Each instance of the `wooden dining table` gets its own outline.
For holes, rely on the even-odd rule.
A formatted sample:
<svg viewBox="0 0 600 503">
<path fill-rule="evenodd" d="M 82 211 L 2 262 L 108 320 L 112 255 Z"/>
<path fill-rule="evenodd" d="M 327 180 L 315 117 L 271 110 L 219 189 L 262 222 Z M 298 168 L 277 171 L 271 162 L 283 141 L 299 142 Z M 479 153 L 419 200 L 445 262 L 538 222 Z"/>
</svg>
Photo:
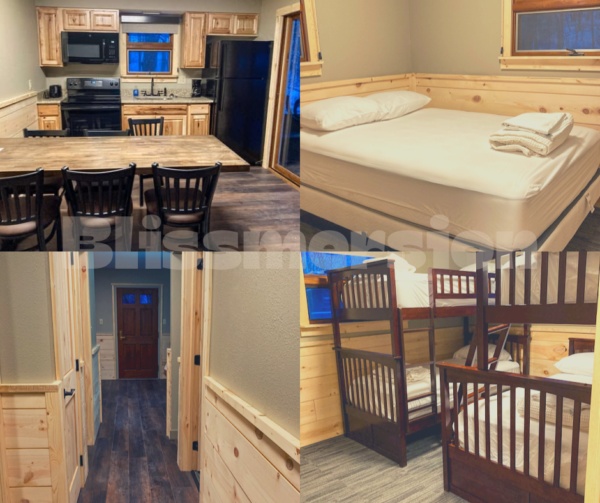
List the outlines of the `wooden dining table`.
<svg viewBox="0 0 600 503">
<path fill-rule="evenodd" d="M 97 172 L 128 167 L 132 163 L 136 163 L 138 173 L 151 173 L 151 165 L 156 162 L 162 167 L 173 168 L 194 168 L 212 166 L 218 162 L 222 163 L 222 172 L 237 172 L 250 170 L 249 164 L 214 136 L 146 136 L 142 137 L 80 137 L 58 138 L 0 138 L 0 177 L 11 176 L 33 171 L 38 168 L 43 168 L 47 172 L 59 172 L 66 165 L 70 170 Z"/>
</svg>

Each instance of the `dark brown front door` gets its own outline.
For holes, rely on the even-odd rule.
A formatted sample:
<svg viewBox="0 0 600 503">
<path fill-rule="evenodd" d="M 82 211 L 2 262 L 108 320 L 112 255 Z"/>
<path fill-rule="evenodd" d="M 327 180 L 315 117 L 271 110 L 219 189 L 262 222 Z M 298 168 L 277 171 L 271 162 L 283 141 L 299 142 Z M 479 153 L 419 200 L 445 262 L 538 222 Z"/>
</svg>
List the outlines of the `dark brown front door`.
<svg viewBox="0 0 600 503">
<path fill-rule="evenodd" d="M 119 378 L 123 379 L 142 378 L 158 378 L 158 336 L 159 319 L 158 315 L 159 293 L 158 289 L 152 288 L 117 288 L 117 295 L 118 360 L 119 364 Z"/>
</svg>

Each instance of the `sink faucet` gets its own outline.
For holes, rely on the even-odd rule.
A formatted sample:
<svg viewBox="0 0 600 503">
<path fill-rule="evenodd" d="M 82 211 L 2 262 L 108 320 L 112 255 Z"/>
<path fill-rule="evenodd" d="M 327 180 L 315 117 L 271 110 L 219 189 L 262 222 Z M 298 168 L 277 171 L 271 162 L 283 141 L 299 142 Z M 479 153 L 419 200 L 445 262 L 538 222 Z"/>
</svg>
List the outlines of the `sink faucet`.
<svg viewBox="0 0 600 503">
<path fill-rule="evenodd" d="M 163 91 L 160 91 L 160 90 L 155 93 L 154 89 L 155 85 L 155 81 L 154 76 L 153 77 L 151 73 L 150 75 L 152 76 L 151 81 L 151 90 L 149 94 L 147 91 L 143 91 L 141 95 L 148 97 L 148 96 L 155 97 L 165 96 L 165 98 L 167 94 L 167 90 L 165 87 L 163 95 Z"/>
</svg>

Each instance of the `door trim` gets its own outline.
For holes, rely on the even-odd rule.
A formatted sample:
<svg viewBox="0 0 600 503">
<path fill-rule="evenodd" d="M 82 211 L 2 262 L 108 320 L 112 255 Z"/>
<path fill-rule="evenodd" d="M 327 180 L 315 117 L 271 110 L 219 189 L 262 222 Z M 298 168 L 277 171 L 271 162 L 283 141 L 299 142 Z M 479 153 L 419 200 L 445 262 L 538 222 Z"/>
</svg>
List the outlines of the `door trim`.
<svg viewBox="0 0 600 503">
<path fill-rule="evenodd" d="M 115 368 L 116 379 L 120 380 L 119 371 L 119 367 L 118 336 L 117 338 L 118 331 L 117 316 L 118 312 L 117 305 L 117 296 L 116 294 L 117 288 L 158 288 L 159 292 L 159 300 L 158 311 L 159 309 L 158 346 L 157 357 L 158 361 L 157 365 L 158 369 L 156 379 L 160 379 L 161 355 L 161 351 L 163 335 L 163 322 L 163 284 L 149 284 L 127 283 L 111 283 L 113 321 L 112 334 L 114 339 L 115 349 Z"/>
</svg>

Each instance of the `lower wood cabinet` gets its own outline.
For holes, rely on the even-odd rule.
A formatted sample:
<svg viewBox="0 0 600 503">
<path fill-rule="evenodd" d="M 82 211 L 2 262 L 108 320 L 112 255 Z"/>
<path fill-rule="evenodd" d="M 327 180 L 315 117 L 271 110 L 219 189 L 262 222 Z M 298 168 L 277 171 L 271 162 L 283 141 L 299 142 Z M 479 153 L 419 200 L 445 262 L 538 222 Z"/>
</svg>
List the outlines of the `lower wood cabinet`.
<svg viewBox="0 0 600 503">
<path fill-rule="evenodd" d="M 62 123 L 60 105 L 38 105 L 38 126 L 40 130 L 62 130 Z"/>
<path fill-rule="evenodd" d="M 169 136 L 182 136 L 191 135 L 200 136 L 209 134 L 210 114 L 210 105 L 127 105 L 123 106 L 122 126 L 124 130 L 129 128 L 128 119 L 148 119 L 164 117 L 164 135 Z"/>
</svg>

